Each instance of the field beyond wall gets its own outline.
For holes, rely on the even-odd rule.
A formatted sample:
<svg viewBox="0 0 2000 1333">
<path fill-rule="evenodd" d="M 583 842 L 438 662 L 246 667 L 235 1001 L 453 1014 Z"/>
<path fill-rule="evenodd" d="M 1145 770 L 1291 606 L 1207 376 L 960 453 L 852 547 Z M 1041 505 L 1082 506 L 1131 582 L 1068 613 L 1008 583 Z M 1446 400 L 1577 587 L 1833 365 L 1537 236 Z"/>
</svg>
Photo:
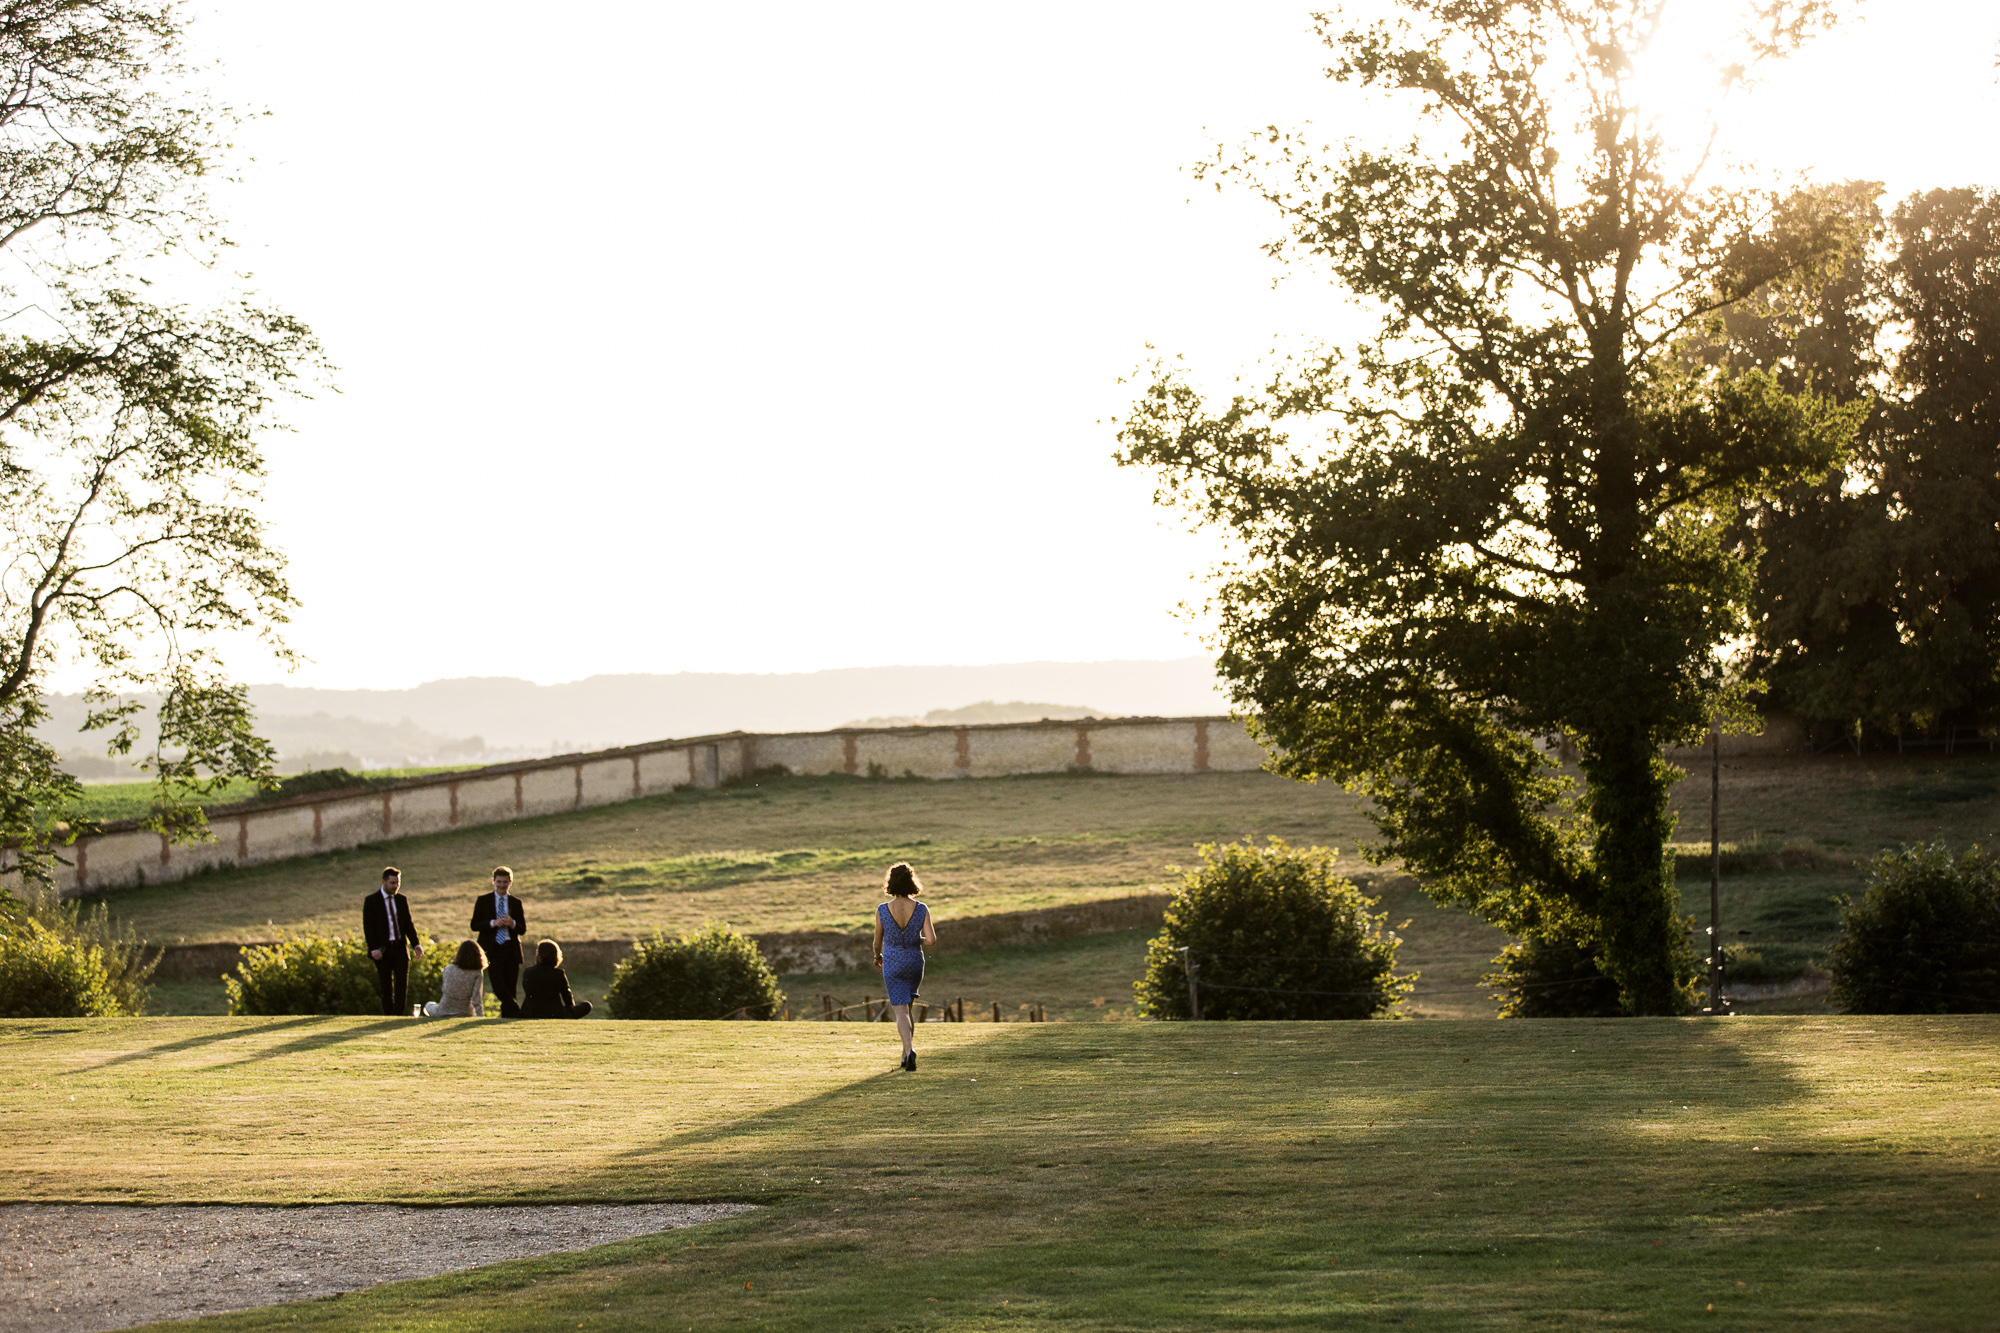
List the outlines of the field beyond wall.
<svg viewBox="0 0 2000 1333">
<path fill-rule="evenodd" d="M 916 864 L 946 935 L 954 920 L 1119 898 L 1171 888 L 1169 866 L 1193 863 L 1195 844 L 1253 836 L 1340 848 L 1342 869 L 1371 876 L 1392 924 L 1406 923 L 1401 966 L 1424 973 L 1408 1012 L 1429 1017 L 1485 1017 L 1496 1007 L 1478 983 L 1505 937 L 1462 912 L 1434 905 L 1410 880 L 1368 866 L 1355 852 L 1372 830 L 1355 798 L 1331 784 L 1306 785 L 1255 772 L 1136 776 L 1060 775 L 931 782 L 814 776 L 670 795 L 239 869 L 102 896 L 116 917 L 155 943 L 268 940 L 288 930 L 352 934 L 359 900 L 388 860 L 402 867 L 419 927 L 448 941 L 460 937 L 493 865 L 511 864 L 529 906 L 531 931 L 565 940 L 616 940 L 718 920 L 750 932 L 867 930 L 884 866 L 901 858 Z M 1861 889 L 1867 858 L 1885 846 L 1938 839 L 1957 847 L 2000 840 L 2000 761 L 1984 755 L 1923 758 L 1829 756 L 1726 760 L 1723 772 L 1724 920 L 1735 980 L 1767 991 L 1750 1008 L 1823 1012 L 1823 988 L 1802 997 L 1776 994 L 1809 979 L 1837 924 L 1836 895 Z M 1060 1020 L 1129 1014 L 1145 931 L 1127 931 L 1044 946 L 936 957 L 926 996 L 1014 1016 L 1038 1003 Z M 1696 771 L 1677 789 L 1686 912 L 1707 924 L 1707 772 Z M 852 972 L 786 978 L 800 1008 L 829 993 L 850 1004 L 879 991 L 879 977 Z M 158 1006 L 168 1012 L 221 1013 L 220 983 L 161 987 Z M 599 999 L 609 975 L 585 972 L 577 978 L 586 996 Z"/>
</svg>

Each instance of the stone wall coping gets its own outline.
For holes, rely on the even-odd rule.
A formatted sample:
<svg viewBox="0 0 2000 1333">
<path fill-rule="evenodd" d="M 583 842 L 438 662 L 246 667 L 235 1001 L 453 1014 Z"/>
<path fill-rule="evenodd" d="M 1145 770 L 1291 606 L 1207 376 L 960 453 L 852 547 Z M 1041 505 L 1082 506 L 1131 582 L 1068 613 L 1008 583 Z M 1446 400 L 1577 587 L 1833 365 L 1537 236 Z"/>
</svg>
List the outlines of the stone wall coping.
<svg viewBox="0 0 2000 1333">
<path fill-rule="evenodd" d="M 333 789 L 267 800 L 255 800 L 203 807 L 210 822 L 248 814 L 314 806 L 330 801 L 448 786 L 460 782 L 572 767 L 579 764 L 623 759 L 698 746 L 749 740 L 1046 728 L 1101 727 L 1171 723 L 1229 722 L 1228 714 L 1177 717 L 1131 716 L 966 724 L 932 724 L 844 727 L 817 731 L 749 732 L 740 730 L 638 743 L 596 751 L 568 753 L 417 776 L 373 785 Z M 91 834 L 95 836 L 140 830 L 142 820 L 134 818 L 103 822 Z"/>
</svg>

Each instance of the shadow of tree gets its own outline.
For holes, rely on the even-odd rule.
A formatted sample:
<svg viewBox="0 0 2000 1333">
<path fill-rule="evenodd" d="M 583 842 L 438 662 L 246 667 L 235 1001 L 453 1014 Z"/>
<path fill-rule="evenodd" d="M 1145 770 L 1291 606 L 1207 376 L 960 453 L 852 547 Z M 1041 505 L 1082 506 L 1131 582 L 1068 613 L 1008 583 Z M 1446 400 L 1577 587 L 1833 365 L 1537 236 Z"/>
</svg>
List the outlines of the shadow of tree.
<svg viewBox="0 0 2000 1333">
<path fill-rule="evenodd" d="M 60 1071 L 62 1076 L 78 1075 L 220 1043 L 247 1039 L 272 1032 L 294 1028 L 323 1021 L 321 1016 L 299 1016 L 260 1024 L 207 1033 L 126 1053 L 97 1064 Z"/>
<path fill-rule="evenodd" d="M 761 1327 L 952 1326 L 972 1314 L 1090 1327 L 1368 1327 L 1425 1312 L 1442 1326 L 1484 1327 L 1529 1310 L 1551 1327 L 1658 1309 L 1663 1300 L 1740 1301 L 1748 1278 L 1758 1304 L 1731 1306 L 1742 1326 L 1907 1326 L 1912 1273 L 1986 1283 L 1994 1270 L 1977 1217 L 1945 1217 L 1940 1199 L 1972 1196 L 1986 1158 L 1917 1153 L 1822 1114 L 1832 1098 L 1869 1085 L 1884 1060 L 1932 1063 L 1986 1047 L 1993 1029 L 1873 1030 L 1860 1025 L 1660 1020 L 1546 1020 L 1420 1024 L 1004 1025 L 920 1057 L 920 1073 L 871 1072 L 754 1112 L 633 1142 L 551 1185 L 551 1197 L 732 1198 L 774 1205 L 735 1223 L 714 1253 L 663 1237 L 602 1284 L 700 1323 L 748 1318 L 715 1303 L 748 1280 L 805 1297 L 757 1308 Z M 525 1284 L 503 1299 L 524 1328 L 561 1300 Z M 1961 1076 L 1988 1087 L 2000 1060 L 1987 1053 Z"/>
<path fill-rule="evenodd" d="M 393 1017 L 312 1034 L 274 1045 L 234 1060 L 209 1067 L 211 1072 L 322 1050 L 329 1047 L 371 1036 L 411 1028 L 414 1019 Z M 352 1021 L 322 1016 L 315 1021 L 322 1023 L 345 1022 Z"/>
</svg>

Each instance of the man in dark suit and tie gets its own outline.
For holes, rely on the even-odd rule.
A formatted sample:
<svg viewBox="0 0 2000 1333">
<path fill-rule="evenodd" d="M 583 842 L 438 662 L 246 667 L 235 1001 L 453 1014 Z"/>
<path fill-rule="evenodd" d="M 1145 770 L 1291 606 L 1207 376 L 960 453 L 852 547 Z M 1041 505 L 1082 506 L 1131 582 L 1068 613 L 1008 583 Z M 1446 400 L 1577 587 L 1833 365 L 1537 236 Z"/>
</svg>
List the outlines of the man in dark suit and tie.
<svg viewBox="0 0 2000 1333">
<path fill-rule="evenodd" d="M 488 960 L 488 975 L 503 1017 L 518 1017 L 515 994 L 524 956 L 521 940 L 526 924 L 524 905 L 511 891 L 512 873 L 510 868 L 501 865 L 492 872 L 492 892 L 480 896 L 476 901 L 469 924 Z"/>
<path fill-rule="evenodd" d="M 407 901 L 400 893 L 400 871 L 393 866 L 383 869 L 380 891 L 365 898 L 362 905 L 364 940 L 377 968 L 384 1013 L 388 1015 L 407 1015 L 407 984 L 410 959 L 422 957 Z"/>
</svg>

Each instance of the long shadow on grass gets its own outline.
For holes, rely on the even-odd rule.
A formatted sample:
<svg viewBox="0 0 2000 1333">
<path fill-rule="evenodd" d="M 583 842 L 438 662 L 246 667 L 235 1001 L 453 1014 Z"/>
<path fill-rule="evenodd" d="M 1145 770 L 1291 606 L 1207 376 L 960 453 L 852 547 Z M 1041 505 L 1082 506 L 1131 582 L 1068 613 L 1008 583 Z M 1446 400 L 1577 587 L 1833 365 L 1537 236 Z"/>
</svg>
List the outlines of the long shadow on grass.
<svg viewBox="0 0 2000 1333">
<path fill-rule="evenodd" d="M 1647 1020 L 999 1027 L 924 1054 L 918 1074 L 870 1074 L 784 1106 L 670 1135 L 605 1160 L 597 1173 L 563 1182 L 572 1192 L 763 1200 L 778 1206 L 736 1241 L 721 1272 L 812 1294 L 774 1329 L 893 1322 L 931 1328 L 937 1307 L 885 1301 L 869 1289 L 894 1275 L 872 1256 L 885 1236 L 920 1238 L 926 1294 L 1018 1305 L 1090 1327 L 1325 1327 L 1340 1302 L 1342 1317 L 1413 1313 L 1444 1298 L 1507 1311 L 1555 1303 L 1554 1323 L 1573 1312 L 1539 1270 L 1549 1263 L 1593 1273 L 1588 1316 L 1655 1306 L 1660 1285 L 1681 1287 L 1735 1258 L 1730 1247 L 1762 1239 L 1790 1244 L 1873 1210 L 1973 1189 L 1949 1164 L 1882 1157 L 1858 1137 L 1824 1140 L 1803 1111 L 1818 1085 L 1797 1066 L 1798 1042 L 1761 1044 L 1752 1026 Z M 1783 1262 L 1807 1267 L 1824 1256 L 1795 1248 Z"/>
<path fill-rule="evenodd" d="M 446 1036 L 463 1036 L 485 1032 L 490 1025 L 519 1022 L 519 1019 L 504 1019 L 495 1013 L 484 1016 L 453 1016 L 427 1020 L 412 1035 L 419 1040 L 428 1040 Z"/>
<path fill-rule="evenodd" d="M 396 1017 L 382 1019 L 368 1024 L 322 1032 L 281 1043 L 211 1068 L 217 1071 L 322 1049 L 326 1047 L 390 1031 L 407 1030 L 413 1020 Z M 326 1022 L 329 1016 L 315 1016 L 314 1022 Z"/>
<path fill-rule="evenodd" d="M 875 1074 L 742 1118 L 679 1132 L 617 1154 L 600 1180 L 567 1182 L 570 1189 L 629 1186 L 632 1166 L 739 1139 L 761 1141 L 750 1153 L 762 1167 L 849 1158 L 862 1167 L 896 1159 L 920 1135 L 930 1161 L 995 1164 L 994 1142 L 1017 1145 L 999 1155 L 1016 1164 L 1050 1154 L 1038 1141 L 1044 1131 L 1112 1146 L 1180 1151 L 1191 1133 L 1229 1144 L 1330 1142 L 1352 1152 L 1392 1152 L 1421 1162 L 1473 1146 L 1553 1161 L 1568 1153 L 1595 1158 L 1634 1136 L 1638 1122 L 1680 1118 L 1680 1106 L 1702 1103 L 1709 1122 L 1797 1101 L 1809 1091 L 1785 1059 L 1757 1057 L 1721 1025 L 1627 1019 L 1401 1024 L 1005 1025 L 980 1032 L 981 1041 L 924 1054 L 919 1074 Z M 1550 1121 L 1551 1092 L 1565 1114 Z M 879 1095 L 894 1088 L 893 1106 Z"/>
<path fill-rule="evenodd" d="M 144 1050 L 129 1052 L 94 1065 L 63 1071 L 65 1075 L 94 1072 L 128 1063 L 155 1058 L 220 1042 L 231 1041 L 320 1022 L 323 1016 L 300 1016 L 255 1026 L 215 1032 L 157 1045 Z"/>
<path fill-rule="evenodd" d="M 705 1125 L 603 1161 L 596 1176 L 549 1182 L 552 1197 L 636 1195 L 757 1199 L 778 1205 L 699 1244 L 670 1235 L 229 1319 L 233 1329 L 322 1323 L 348 1329 L 440 1323 L 507 1333 L 569 1326 L 616 1304 L 625 1327 L 895 1328 L 1062 1327 L 1100 1329 L 1593 1327 L 1614 1314 L 1658 1327 L 1985 1328 L 1995 1273 L 1984 1218 L 1939 1203 L 1971 1197 L 1991 1167 L 1934 1153 L 1871 1153 L 1874 1130 L 1838 1130 L 1811 1104 L 1818 1087 L 1850 1088 L 1878 1063 L 1921 1048 L 1927 1061 L 1992 1050 L 1990 1026 L 1933 1041 L 1914 1023 L 1883 1030 L 1641 1020 L 1508 1022 L 1009 1026 L 959 1033 L 924 1052 L 918 1074 L 858 1073 L 834 1089 L 723 1124 Z M 666 1024 L 648 1049 L 669 1060 L 697 1053 L 713 1068 L 715 1040 L 685 1043 Z M 829 1049 L 802 1033 L 769 1058 L 807 1061 Z M 1822 1076 L 1809 1072 L 1819 1049 L 1839 1051 Z"/>
</svg>

